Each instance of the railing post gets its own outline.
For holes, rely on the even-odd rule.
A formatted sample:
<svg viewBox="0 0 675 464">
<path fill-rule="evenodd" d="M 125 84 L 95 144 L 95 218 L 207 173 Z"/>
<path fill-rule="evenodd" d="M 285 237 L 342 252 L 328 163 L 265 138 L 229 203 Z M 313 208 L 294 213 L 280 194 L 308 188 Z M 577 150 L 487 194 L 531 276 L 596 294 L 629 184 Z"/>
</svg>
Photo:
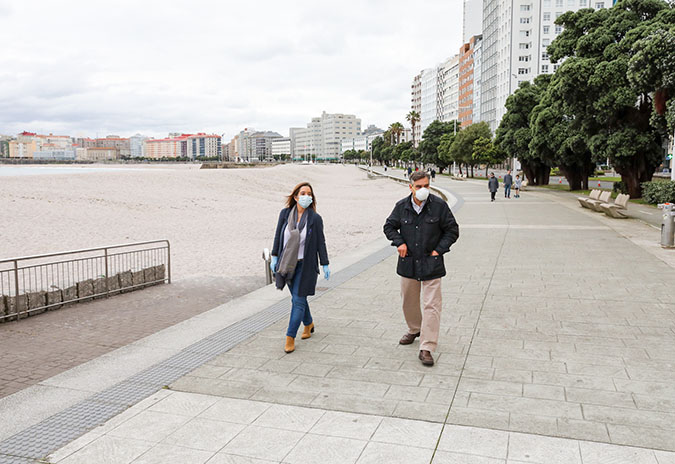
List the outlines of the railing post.
<svg viewBox="0 0 675 464">
<path fill-rule="evenodd" d="M 14 260 L 14 264 L 15 286 L 15 300 L 14 308 L 16 312 L 16 320 L 18 323 L 19 319 L 19 285 L 18 264 L 18 260 Z"/>
<path fill-rule="evenodd" d="M 171 282 L 171 266 L 170 247 L 170 243 L 167 239 L 166 244 L 167 242 L 167 264 L 168 270 L 167 269 L 168 281 L 169 285 Z"/>
<path fill-rule="evenodd" d="M 106 298 L 110 297 L 109 296 L 109 280 L 108 259 L 108 251 L 107 247 L 105 248 L 104 249 L 104 254 L 105 274 L 105 280 Z"/>
</svg>

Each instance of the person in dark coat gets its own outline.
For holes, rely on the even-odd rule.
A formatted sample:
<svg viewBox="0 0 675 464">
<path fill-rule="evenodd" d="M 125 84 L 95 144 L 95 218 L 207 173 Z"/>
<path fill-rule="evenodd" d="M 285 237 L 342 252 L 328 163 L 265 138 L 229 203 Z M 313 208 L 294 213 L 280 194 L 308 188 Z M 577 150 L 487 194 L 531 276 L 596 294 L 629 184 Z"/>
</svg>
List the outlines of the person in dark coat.
<svg viewBox="0 0 675 464">
<path fill-rule="evenodd" d="M 441 278 L 446 275 L 443 255 L 448 252 L 459 236 L 459 227 L 447 203 L 439 197 L 429 193 L 429 175 L 422 170 L 410 175 L 410 195 L 397 202 L 383 228 L 386 236 L 397 249 L 399 255 L 397 267 L 397 272 L 401 277 L 402 305 L 408 331 L 398 342 L 403 345 L 413 344 L 415 338 L 420 337 L 420 345 L 419 358 L 424 365 L 434 365 L 432 353 L 437 347 L 440 325 L 440 315 L 442 306 L 441 289 Z M 423 295 L 424 309 L 422 313 L 420 306 L 420 291 Z"/>
<path fill-rule="evenodd" d="M 503 180 L 504 188 L 505 198 L 510 198 L 511 187 L 512 187 L 513 182 L 513 178 L 511 174 L 511 170 L 508 170 L 506 175 L 504 177 L 504 182 Z"/>
<path fill-rule="evenodd" d="M 495 177 L 494 173 L 490 173 L 490 177 L 488 183 L 488 187 L 491 194 L 491 201 L 494 202 L 495 200 L 496 192 L 498 191 L 499 187 L 499 182 L 497 178 Z"/>
<path fill-rule="evenodd" d="M 314 295 L 319 271 L 319 263 L 323 268 L 324 276 L 327 281 L 330 276 L 329 263 L 321 216 L 316 212 L 316 198 L 311 185 L 307 181 L 297 185 L 287 199 L 285 208 L 281 210 L 276 229 L 272 251 L 271 268 L 275 275 L 276 285 L 281 291 L 287 285 L 292 295 L 292 305 L 288 329 L 286 335 L 285 351 L 289 353 L 295 350 L 295 340 L 300 324 L 304 324 L 302 339 L 310 338 L 315 329 L 307 299 L 309 295 Z"/>
</svg>

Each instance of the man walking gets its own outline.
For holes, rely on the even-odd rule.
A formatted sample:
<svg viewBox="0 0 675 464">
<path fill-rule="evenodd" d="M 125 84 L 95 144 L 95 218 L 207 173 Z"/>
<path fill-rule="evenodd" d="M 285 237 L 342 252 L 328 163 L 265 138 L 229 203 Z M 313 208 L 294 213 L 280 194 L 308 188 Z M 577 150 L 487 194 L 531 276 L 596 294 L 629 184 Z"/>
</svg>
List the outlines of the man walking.
<svg viewBox="0 0 675 464">
<path fill-rule="evenodd" d="M 508 170 L 507 173 L 504 178 L 504 184 L 505 198 L 510 198 L 511 187 L 513 183 L 513 179 L 511 174 L 511 170 Z"/>
<path fill-rule="evenodd" d="M 499 182 L 497 178 L 495 177 L 494 173 L 490 173 L 490 177 L 488 183 L 488 187 L 491 194 L 491 202 L 495 201 L 496 192 L 498 191 L 499 186 Z"/>
<path fill-rule="evenodd" d="M 420 337 L 420 345 L 419 358 L 424 365 L 431 366 L 435 363 L 431 353 L 437 348 L 440 325 L 440 317 L 442 305 L 441 288 L 441 278 L 446 275 L 443 257 L 459 237 L 459 227 L 446 202 L 429 192 L 429 177 L 426 172 L 418 171 L 410 176 L 410 195 L 397 202 L 384 227 L 384 233 L 396 248 L 399 254 L 397 272 L 401 277 L 401 291 L 403 312 L 409 330 L 398 342 L 403 345 L 413 344 L 415 338 Z M 420 302 L 420 293 L 422 293 L 424 306 L 422 313 Z"/>
</svg>

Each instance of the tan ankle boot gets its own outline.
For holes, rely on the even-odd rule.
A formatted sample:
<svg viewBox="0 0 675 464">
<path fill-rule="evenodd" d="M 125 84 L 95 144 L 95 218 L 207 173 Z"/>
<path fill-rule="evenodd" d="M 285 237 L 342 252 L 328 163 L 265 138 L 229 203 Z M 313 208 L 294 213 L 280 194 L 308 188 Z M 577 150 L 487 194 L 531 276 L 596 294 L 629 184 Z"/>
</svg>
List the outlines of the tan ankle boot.
<svg viewBox="0 0 675 464">
<path fill-rule="evenodd" d="M 303 339 L 307 339 L 311 337 L 311 333 L 314 333 L 314 323 L 312 323 L 308 326 L 305 326 L 301 338 Z"/>
<path fill-rule="evenodd" d="M 290 353 L 294 351 L 295 349 L 295 340 L 293 337 L 287 336 L 286 339 L 285 347 L 285 351 L 286 353 Z"/>
</svg>

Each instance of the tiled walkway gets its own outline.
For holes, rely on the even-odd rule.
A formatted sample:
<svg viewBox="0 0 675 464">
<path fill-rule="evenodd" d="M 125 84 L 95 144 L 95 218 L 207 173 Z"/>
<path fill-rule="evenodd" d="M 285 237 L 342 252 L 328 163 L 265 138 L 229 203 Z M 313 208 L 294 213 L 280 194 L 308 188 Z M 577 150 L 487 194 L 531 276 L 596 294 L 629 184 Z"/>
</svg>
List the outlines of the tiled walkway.
<svg viewBox="0 0 675 464">
<path fill-rule="evenodd" d="M 273 325 L 201 367 L 53 455 L 52 462 L 149 463 L 153 462 L 220 463 L 369 463 L 624 463 L 675 464 L 675 363 L 675 306 L 665 290 L 675 278 L 675 269 L 665 263 L 671 258 L 648 245 L 658 240 L 658 232 L 634 221 L 612 221 L 544 194 L 526 193 L 520 200 L 490 202 L 484 185 L 469 182 L 448 184 L 464 198 L 458 216 L 461 238 L 446 258 L 448 274 L 443 283 L 443 329 L 435 367 L 426 368 L 416 360 L 418 345 L 401 346 L 396 343 L 404 331 L 393 256 L 310 302 L 318 330 L 310 340 L 298 340 L 296 353 L 283 353 L 285 320 Z"/>
</svg>

